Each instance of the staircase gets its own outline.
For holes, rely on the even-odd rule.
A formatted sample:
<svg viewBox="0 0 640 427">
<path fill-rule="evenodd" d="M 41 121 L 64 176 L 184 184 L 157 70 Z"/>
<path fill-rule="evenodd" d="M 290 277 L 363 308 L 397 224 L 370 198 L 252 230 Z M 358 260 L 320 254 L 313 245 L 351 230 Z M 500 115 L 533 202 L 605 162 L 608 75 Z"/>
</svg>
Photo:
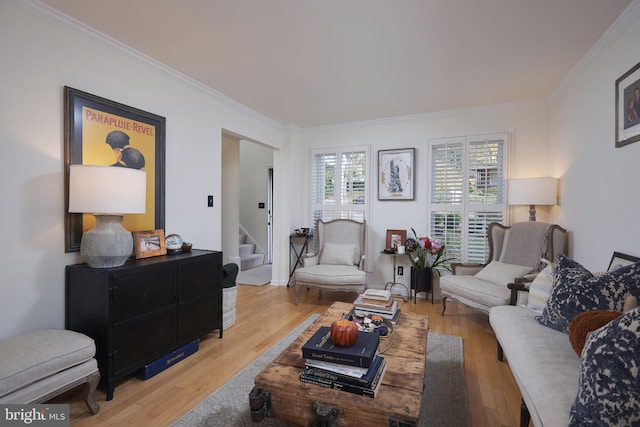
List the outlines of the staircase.
<svg viewBox="0 0 640 427">
<path fill-rule="evenodd" d="M 262 265 L 264 262 L 264 254 L 259 253 L 255 253 L 256 244 L 252 243 L 247 243 L 247 235 L 241 233 L 239 236 L 239 248 L 240 266 L 240 270 L 243 271 Z"/>
</svg>

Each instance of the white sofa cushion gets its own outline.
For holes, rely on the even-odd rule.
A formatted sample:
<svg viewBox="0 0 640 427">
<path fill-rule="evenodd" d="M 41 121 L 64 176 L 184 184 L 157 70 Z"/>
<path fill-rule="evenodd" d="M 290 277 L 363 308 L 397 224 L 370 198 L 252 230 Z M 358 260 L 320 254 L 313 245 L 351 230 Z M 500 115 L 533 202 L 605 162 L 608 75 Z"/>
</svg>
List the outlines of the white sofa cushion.
<svg viewBox="0 0 640 427">
<path fill-rule="evenodd" d="M 569 422 L 569 411 L 578 391 L 578 380 L 580 369 L 580 359 L 572 348 L 567 335 L 553 329 L 541 326 L 535 319 L 537 313 L 527 308 L 506 305 L 491 308 L 489 316 L 490 323 L 503 350 L 530 414 L 534 425 L 555 426 L 567 426 Z"/>
<path fill-rule="evenodd" d="M 515 278 L 524 276 L 532 270 L 531 267 L 515 265 L 516 264 L 510 264 L 497 261 L 491 261 L 490 263 L 477 273 L 474 275 L 479 279 L 506 287 L 507 283 L 513 283 Z"/>
</svg>

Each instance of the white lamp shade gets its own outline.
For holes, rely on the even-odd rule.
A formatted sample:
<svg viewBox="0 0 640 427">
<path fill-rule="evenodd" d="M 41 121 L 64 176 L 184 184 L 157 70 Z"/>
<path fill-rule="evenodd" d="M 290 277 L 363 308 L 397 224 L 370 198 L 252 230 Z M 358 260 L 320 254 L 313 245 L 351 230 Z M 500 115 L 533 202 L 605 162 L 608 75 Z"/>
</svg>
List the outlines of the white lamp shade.
<svg viewBox="0 0 640 427">
<path fill-rule="evenodd" d="M 558 182 L 557 178 L 545 177 L 540 178 L 526 178 L 509 180 L 508 197 L 508 201 L 510 205 L 557 205 L 557 192 Z"/>
<path fill-rule="evenodd" d="M 143 214 L 146 210 L 146 172 L 124 167 L 88 165 L 70 165 L 69 182 L 69 213 L 119 214 Z"/>
</svg>

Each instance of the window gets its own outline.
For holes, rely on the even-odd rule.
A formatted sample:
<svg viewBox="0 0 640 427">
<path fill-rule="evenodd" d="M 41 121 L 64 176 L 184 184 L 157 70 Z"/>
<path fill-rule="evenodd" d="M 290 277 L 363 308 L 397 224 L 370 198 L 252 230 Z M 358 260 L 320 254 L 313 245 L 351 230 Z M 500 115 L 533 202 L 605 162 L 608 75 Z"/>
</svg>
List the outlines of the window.
<svg viewBox="0 0 640 427">
<path fill-rule="evenodd" d="M 346 149 L 335 148 L 327 150 L 312 150 L 312 201 L 313 223 L 317 220 L 350 219 L 363 222 L 368 205 L 367 177 L 368 147 L 350 147 Z"/>
<path fill-rule="evenodd" d="M 441 240 L 446 246 L 448 256 L 456 260 L 480 262 L 486 262 L 489 250 L 486 232 L 489 223 L 494 222 L 504 223 L 507 211 L 506 186 L 509 134 L 505 134 L 433 139 L 429 141 L 430 163 L 429 204 L 430 234 L 432 238 Z"/>
</svg>

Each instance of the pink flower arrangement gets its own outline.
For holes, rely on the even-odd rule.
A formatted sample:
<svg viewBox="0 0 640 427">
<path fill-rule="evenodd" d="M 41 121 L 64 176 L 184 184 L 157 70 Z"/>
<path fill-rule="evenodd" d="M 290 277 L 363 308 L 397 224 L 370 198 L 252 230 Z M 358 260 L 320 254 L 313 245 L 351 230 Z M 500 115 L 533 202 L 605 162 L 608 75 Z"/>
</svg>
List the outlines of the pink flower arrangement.
<svg viewBox="0 0 640 427">
<path fill-rule="evenodd" d="M 450 260 L 444 257 L 445 247 L 441 241 L 431 239 L 428 237 L 417 237 L 417 234 L 413 228 L 411 228 L 417 243 L 415 246 L 410 246 L 407 248 L 409 258 L 413 267 L 422 270 L 429 268 L 436 269 L 440 267 L 451 271 L 448 263 Z"/>
</svg>

